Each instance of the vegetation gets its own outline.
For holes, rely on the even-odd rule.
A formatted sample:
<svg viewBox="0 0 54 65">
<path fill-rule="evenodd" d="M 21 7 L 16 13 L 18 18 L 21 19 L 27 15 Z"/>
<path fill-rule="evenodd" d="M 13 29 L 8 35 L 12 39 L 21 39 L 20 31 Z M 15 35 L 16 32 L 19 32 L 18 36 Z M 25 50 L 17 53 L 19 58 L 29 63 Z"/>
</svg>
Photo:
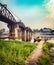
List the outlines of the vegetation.
<svg viewBox="0 0 54 65">
<path fill-rule="evenodd" d="M 5 33 L 5 29 L 3 28 L 4 29 L 0 29 L 0 37 L 3 33 L 4 31 Z"/>
<path fill-rule="evenodd" d="M 38 65 L 51 65 L 49 53 L 49 47 L 52 45 L 46 42 L 43 44 L 43 52 L 41 58 L 39 60 Z"/>
<path fill-rule="evenodd" d="M 49 50 L 51 47 L 54 47 L 54 44 L 50 43 L 48 45 Z"/>
<path fill-rule="evenodd" d="M 29 42 L 25 42 L 21 41 L 23 42 L 19 41 L 15 41 L 11 40 L 7 41 L 3 40 L 0 40 L 0 65 L 23 65 L 25 60 L 28 56 L 33 50 L 37 45 L 38 44 L 34 44 Z"/>
</svg>

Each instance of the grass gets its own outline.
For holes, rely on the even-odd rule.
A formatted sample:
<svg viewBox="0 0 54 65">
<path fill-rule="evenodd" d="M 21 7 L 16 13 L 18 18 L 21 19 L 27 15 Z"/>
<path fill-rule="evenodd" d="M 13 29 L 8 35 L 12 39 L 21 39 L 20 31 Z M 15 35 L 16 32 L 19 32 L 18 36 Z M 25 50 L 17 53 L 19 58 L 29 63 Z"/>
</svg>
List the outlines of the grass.
<svg viewBox="0 0 54 65">
<path fill-rule="evenodd" d="M 38 44 L 34 44 L 29 42 L 17 41 L 11 40 L 7 41 L 3 40 L 0 40 L 0 65 L 23 65 L 24 63 L 24 62 L 29 55 L 34 49 L 37 45 Z"/>
<path fill-rule="evenodd" d="M 41 58 L 39 60 L 38 65 L 51 65 L 51 63 L 49 53 L 49 47 L 52 45 L 48 43 L 46 41 L 43 45 L 43 50 Z"/>
</svg>

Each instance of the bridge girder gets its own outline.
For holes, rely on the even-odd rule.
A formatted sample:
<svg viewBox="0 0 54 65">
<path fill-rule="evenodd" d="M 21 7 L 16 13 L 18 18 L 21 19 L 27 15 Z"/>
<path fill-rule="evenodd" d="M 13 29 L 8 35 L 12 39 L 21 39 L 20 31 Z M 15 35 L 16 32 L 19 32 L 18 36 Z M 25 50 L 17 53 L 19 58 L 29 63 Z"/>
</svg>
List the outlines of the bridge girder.
<svg viewBox="0 0 54 65">
<path fill-rule="evenodd" d="M 10 39 L 18 39 L 18 34 L 19 33 L 18 31 L 20 27 L 22 29 L 22 40 L 25 41 L 27 40 L 27 37 L 28 37 L 28 41 L 31 38 L 32 35 L 29 33 L 32 32 L 30 28 L 28 28 L 26 29 L 25 25 L 23 24 L 23 22 L 19 22 L 17 23 L 17 21 L 15 20 L 14 16 L 11 14 L 11 12 L 7 9 L 7 7 L 0 3 L 0 21 L 2 21 L 8 24 L 8 28 L 9 28 L 9 37 Z M 26 37 L 26 36 L 28 36 Z M 28 31 L 28 32 L 27 32 Z"/>
<path fill-rule="evenodd" d="M 15 18 L 14 17 L 11 13 L 7 8 L 8 7 L 6 7 L 0 3 L 0 20 L 5 22 L 8 23 L 12 23 L 16 22 Z"/>
</svg>

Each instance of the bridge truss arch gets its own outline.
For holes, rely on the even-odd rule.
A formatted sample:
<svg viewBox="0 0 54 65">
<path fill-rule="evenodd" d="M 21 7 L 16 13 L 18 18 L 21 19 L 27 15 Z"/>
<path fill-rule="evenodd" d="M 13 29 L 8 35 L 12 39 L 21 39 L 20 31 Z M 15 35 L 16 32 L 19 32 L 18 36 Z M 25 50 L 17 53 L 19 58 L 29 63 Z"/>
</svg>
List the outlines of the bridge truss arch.
<svg viewBox="0 0 54 65">
<path fill-rule="evenodd" d="M 1 18 L 0 21 L 2 18 L 1 17 L 4 17 L 8 19 L 13 22 L 17 22 L 16 21 L 14 17 L 11 13 L 7 8 L 7 6 L 0 3 L 0 18 Z"/>
</svg>

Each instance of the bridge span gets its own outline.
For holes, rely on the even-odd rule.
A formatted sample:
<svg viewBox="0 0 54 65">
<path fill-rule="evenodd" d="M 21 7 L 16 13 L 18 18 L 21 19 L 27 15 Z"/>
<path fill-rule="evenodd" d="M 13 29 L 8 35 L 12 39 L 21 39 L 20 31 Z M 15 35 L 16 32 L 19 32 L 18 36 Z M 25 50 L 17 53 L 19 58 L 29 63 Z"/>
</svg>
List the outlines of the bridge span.
<svg viewBox="0 0 54 65">
<path fill-rule="evenodd" d="M 8 24 L 7 26 L 9 29 L 9 39 L 22 39 L 24 41 L 30 41 L 32 37 L 32 32 L 31 28 L 25 26 L 23 22 L 19 21 L 18 23 L 12 13 L 8 10 L 7 5 L 5 5 L 1 3 L 0 4 L 0 21 Z"/>
</svg>

